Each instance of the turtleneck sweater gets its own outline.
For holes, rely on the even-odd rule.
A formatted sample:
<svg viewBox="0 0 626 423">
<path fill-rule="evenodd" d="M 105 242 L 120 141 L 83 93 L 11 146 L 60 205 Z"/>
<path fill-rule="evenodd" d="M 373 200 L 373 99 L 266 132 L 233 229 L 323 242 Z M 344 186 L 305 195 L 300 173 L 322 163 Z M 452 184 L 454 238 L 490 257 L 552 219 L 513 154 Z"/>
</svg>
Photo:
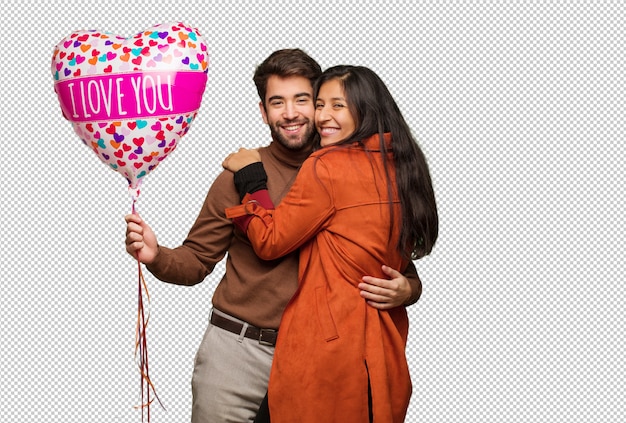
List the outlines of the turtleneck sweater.
<svg viewBox="0 0 626 423">
<path fill-rule="evenodd" d="M 282 314 L 288 302 L 298 287 L 298 251 L 274 260 L 263 260 L 257 257 L 246 235 L 233 225 L 232 220 L 225 217 L 225 209 L 240 204 L 240 197 L 233 181 L 233 173 L 224 171 L 218 175 L 208 192 L 199 214 L 182 245 L 174 249 L 159 245 L 159 251 L 154 262 L 146 267 L 157 278 L 166 282 L 181 285 L 194 285 L 203 281 L 213 270 L 216 264 L 226 256 L 225 272 L 212 297 L 213 306 L 219 310 L 258 327 L 278 329 Z M 258 149 L 267 175 L 267 189 L 274 204 L 278 204 L 289 190 L 303 161 L 308 157 L 310 150 L 292 151 L 273 141 L 269 146 Z"/>
</svg>

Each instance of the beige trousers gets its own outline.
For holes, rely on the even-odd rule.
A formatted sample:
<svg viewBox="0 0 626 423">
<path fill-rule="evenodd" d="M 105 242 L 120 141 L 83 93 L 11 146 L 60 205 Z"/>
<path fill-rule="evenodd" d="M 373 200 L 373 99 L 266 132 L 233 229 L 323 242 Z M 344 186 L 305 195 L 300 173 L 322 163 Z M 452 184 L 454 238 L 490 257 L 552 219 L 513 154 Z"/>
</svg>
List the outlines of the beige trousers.
<svg viewBox="0 0 626 423">
<path fill-rule="evenodd" d="M 196 355 L 192 380 L 192 390 L 193 398 L 191 423 L 239 423 L 252 422 L 266 393 L 274 350 L 272 346 L 262 345 L 257 341 L 235 334 L 209 324 Z M 239 320 L 213 309 L 213 312 L 237 321 Z"/>
</svg>

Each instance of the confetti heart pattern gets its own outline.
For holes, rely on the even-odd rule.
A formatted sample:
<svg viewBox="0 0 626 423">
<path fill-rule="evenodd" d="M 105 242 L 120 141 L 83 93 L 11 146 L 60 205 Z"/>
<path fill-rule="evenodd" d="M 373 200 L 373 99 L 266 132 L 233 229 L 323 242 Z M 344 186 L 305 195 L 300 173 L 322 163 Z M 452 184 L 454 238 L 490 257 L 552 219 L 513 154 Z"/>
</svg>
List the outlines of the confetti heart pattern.
<svg viewBox="0 0 626 423">
<path fill-rule="evenodd" d="M 103 162 L 126 178 L 134 199 L 139 195 L 139 188 L 144 177 L 157 167 L 176 147 L 180 139 L 188 132 L 200 106 L 206 84 L 209 61 L 207 43 L 197 30 L 179 22 L 157 25 L 128 38 L 97 30 L 77 31 L 61 40 L 54 49 L 51 66 L 55 87 L 64 117 L 70 121 L 76 134 Z"/>
</svg>

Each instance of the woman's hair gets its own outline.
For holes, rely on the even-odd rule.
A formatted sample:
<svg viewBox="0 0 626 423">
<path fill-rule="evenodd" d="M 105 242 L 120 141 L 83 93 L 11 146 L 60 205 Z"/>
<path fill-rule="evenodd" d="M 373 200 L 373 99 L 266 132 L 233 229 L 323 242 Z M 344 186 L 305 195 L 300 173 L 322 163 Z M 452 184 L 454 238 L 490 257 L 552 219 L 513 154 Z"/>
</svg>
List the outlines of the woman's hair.
<svg viewBox="0 0 626 423">
<path fill-rule="evenodd" d="M 342 84 L 348 107 L 355 121 L 356 131 L 338 144 L 360 143 L 375 134 L 379 134 L 380 148 L 387 177 L 389 197 L 393 225 L 392 188 L 387 162 L 388 152 L 383 137 L 383 133 L 391 133 L 392 156 L 396 175 L 396 182 L 402 210 L 400 235 L 398 248 L 406 258 L 417 259 L 430 253 L 438 236 L 438 216 L 434 193 L 428 166 L 426 159 L 413 136 L 397 105 L 383 81 L 371 70 L 365 67 L 341 65 L 332 67 L 323 72 L 314 87 L 315 97 L 319 93 L 319 89 L 325 82 L 336 79 Z"/>
<path fill-rule="evenodd" d="M 301 49 L 282 49 L 274 52 L 264 60 L 261 64 L 256 67 L 253 78 L 258 94 L 263 105 L 265 108 L 265 97 L 267 89 L 267 82 L 270 76 L 277 76 L 283 78 L 295 76 L 300 76 L 309 79 L 312 86 L 321 73 L 321 68 L 318 63 Z"/>
</svg>

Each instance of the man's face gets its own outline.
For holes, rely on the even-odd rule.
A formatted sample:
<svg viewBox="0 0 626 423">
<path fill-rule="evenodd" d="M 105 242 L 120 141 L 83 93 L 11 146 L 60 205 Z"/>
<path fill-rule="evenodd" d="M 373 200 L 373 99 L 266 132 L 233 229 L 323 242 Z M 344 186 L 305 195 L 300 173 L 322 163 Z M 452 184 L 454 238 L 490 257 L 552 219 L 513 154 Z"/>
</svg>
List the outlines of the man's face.
<svg viewBox="0 0 626 423">
<path fill-rule="evenodd" d="M 268 78 L 265 102 L 265 108 L 261 102 L 260 107 L 263 120 L 269 126 L 273 140 L 291 150 L 299 150 L 310 145 L 313 140 L 315 132 L 314 121 L 315 110 L 313 102 L 313 91 L 310 81 L 304 77 L 296 76 L 283 78 L 273 75 Z"/>
</svg>

